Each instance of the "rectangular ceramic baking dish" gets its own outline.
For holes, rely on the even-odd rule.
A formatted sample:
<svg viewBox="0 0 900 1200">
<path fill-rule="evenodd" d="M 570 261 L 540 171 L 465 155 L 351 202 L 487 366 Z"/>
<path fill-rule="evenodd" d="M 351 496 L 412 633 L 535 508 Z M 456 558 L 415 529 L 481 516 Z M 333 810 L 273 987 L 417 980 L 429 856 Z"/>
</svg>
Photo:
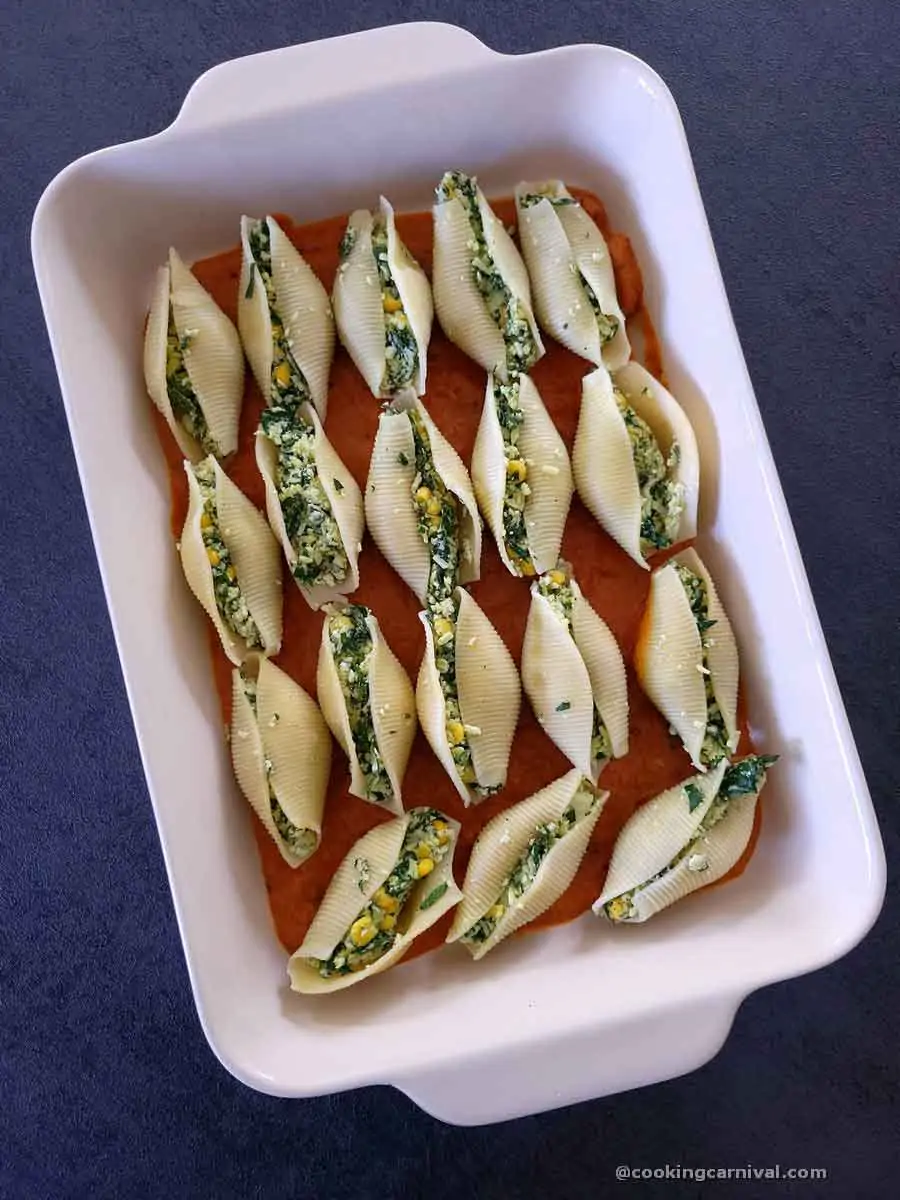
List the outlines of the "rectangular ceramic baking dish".
<svg viewBox="0 0 900 1200">
<path fill-rule="evenodd" d="M 590 44 L 513 58 L 499 55 L 459 28 L 436 24 L 409 24 L 231 61 L 198 79 L 172 126 L 152 138 L 90 154 L 60 173 L 41 199 L 33 224 L 33 258 L 199 1015 L 209 1043 L 227 1069 L 251 1087 L 282 1096 L 310 1096 L 376 1083 L 391 1083 L 445 1121 L 476 1124 L 533 1112 L 675 1076 L 708 1061 L 725 1039 L 740 1001 L 756 987 L 820 967 L 856 945 L 877 916 L 885 886 L 883 854 L 874 815 L 727 302 L 678 111 L 666 86 L 648 66 L 620 50 Z M 783 754 L 766 792 L 762 837 L 749 869 L 736 883 L 664 913 L 645 927 L 606 928 L 589 915 L 564 928 L 508 943 L 477 967 L 453 954 L 430 955 L 360 989 L 312 1001 L 288 993 L 284 954 L 272 931 L 249 816 L 232 780 L 201 614 L 184 585 L 169 529 L 169 491 L 141 374 L 141 336 L 153 273 L 171 242 L 190 261 L 236 243 L 240 214 L 285 211 L 304 221 L 371 204 L 382 190 L 398 208 L 426 208 L 435 182 L 450 165 L 476 172 L 489 195 L 510 191 L 518 179 L 554 176 L 595 189 L 636 247 L 671 383 L 697 430 L 702 455 L 701 552 L 713 571 L 738 634 L 749 709 L 760 746 Z"/>
</svg>

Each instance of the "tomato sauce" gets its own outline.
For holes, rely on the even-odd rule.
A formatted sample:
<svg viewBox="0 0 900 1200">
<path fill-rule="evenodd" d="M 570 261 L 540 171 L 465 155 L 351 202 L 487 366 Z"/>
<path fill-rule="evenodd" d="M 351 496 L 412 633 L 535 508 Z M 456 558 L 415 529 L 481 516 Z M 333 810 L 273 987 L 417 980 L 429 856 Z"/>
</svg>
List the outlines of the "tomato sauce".
<svg viewBox="0 0 900 1200">
<path fill-rule="evenodd" d="M 576 496 L 569 515 L 562 550 L 587 598 L 616 635 L 628 668 L 630 752 L 606 767 L 599 782 L 611 792 L 577 876 L 557 903 L 522 932 L 566 922 L 584 913 L 600 893 L 614 841 L 635 807 L 688 776 L 691 768 L 681 744 L 639 688 L 630 665 L 649 585 L 649 572 L 642 570 L 606 535 Z M 255 834 L 277 938 L 290 953 L 298 947 L 336 868 L 359 837 L 386 817 L 376 807 L 348 793 L 349 772 L 346 760 L 335 743 L 320 849 L 298 870 L 287 866 L 261 824 L 254 817 Z M 505 790 L 474 808 L 466 809 L 420 730 L 416 738 L 403 785 L 404 806 L 433 805 L 462 822 L 454 873 L 461 883 L 473 843 L 484 824 L 499 811 L 521 800 L 571 769 L 568 761 L 541 730 L 524 696 Z M 442 431 L 468 465 L 483 406 L 486 373 L 446 339 L 435 321 L 428 357 L 428 390 L 423 402 Z M 373 608 L 385 637 L 414 682 L 425 646 L 418 601 L 383 558 L 369 537 L 360 558 L 360 587 L 352 598 Z M 338 348 L 331 376 L 326 431 L 336 450 L 363 489 L 381 408 L 344 351 Z M 529 581 L 511 576 L 503 566 L 489 532 L 485 529 L 480 580 L 469 588 L 519 662 L 530 598 Z M 610 231 L 603 205 L 594 195 L 573 189 L 606 236 L 614 263 L 620 307 L 643 330 L 644 363 L 653 376 L 664 378 L 658 340 L 644 303 L 641 273 L 628 237 Z M 531 374 L 566 445 L 571 449 L 579 412 L 582 376 L 592 367 L 547 337 L 545 354 Z M 313 695 L 323 616 L 311 610 L 285 570 L 283 650 L 274 661 Z M 338 245 L 347 219 L 343 216 L 300 226 L 279 214 L 279 223 L 330 292 L 338 263 Z M 253 441 L 263 400 L 248 370 L 237 454 L 225 464 L 229 477 L 264 511 L 264 488 L 254 460 Z M 238 247 L 193 265 L 195 275 L 235 323 L 241 255 Z M 179 537 L 186 512 L 187 490 L 181 454 L 160 416 L 158 426 L 172 481 L 172 531 Z M 427 272 L 432 259 L 432 224 L 429 212 L 397 216 L 398 233 Z M 226 725 L 230 721 L 231 667 L 210 624 L 209 633 L 213 671 Z M 446 934 L 452 912 L 415 941 L 409 958 L 440 946 Z M 512 199 L 494 202 L 496 214 L 508 225 L 515 221 Z M 755 844 L 755 834 L 747 852 L 726 879 L 741 872 Z M 742 751 L 751 749 L 742 711 Z"/>
</svg>

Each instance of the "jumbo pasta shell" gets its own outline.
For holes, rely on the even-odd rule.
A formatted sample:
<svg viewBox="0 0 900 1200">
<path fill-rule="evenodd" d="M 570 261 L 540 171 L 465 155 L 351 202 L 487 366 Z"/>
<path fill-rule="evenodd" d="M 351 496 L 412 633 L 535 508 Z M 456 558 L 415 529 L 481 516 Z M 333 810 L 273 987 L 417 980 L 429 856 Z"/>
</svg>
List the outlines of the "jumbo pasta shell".
<svg viewBox="0 0 900 1200">
<path fill-rule="evenodd" d="M 611 371 L 627 364 L 631 351 L 627 334 L 625 317 L 618 302 L 613 265 L 606 242 L 598 227 L 580 204 L 574 201 L 562 181 L 553 180 L 541 184 L 521 183 L 516 189 L 517 219 L 520 243 L 531 280 L 535 309 L 542 328 L 570 350 L 597 365 L 603 364 Z M 618 328 L 614 336 L 603 345 L 597 319 L 581 279 L 587 282 L 598 302 L 602 313 L 618 321 Z M 524 205 L 524 197 L 539 193 L 547 197 L 534 204 Z M 567 199 L 569 203 L 554 205 L 549 197 Z"/>
<path fill-rule="evenodd" d="M 510 905 L 488 938 L 480 944 L 463 943 L 477 961 L 506 937 L 544 913 L 565 893 L 575 876 L 609 793 L 595 793 L 592 787 L 584 788 L 585 781 L 579 770 L 573 770 L 518 804 L 503 810 L 488 822 L 474 844 L 463 885 L 463 897 L 455 912 L 447 942 L 457 941 L 490 910 L 501 893 L 538 827 L 558 819 L 573 802 L 578 814 L 577 823 L 554 844 L 544 858 L 532 882 L 518 902 Z"/>
<path fill-rule="evenodd" d="M 244 385 L 243 353 L 237 330 L 174 250 L 170 248 L 167 263 L 157 273 L 144 341 L 144 372 L 148 392 L 165 419 L 182 453 L 192 462 L 198 462 L 210 452 L 224 458 L 236 451 Z M 183 364 L 208 430 L 208 443 L 204 447 L 189 433 L 173 412 L 166 373 L 168 328 L 170 309 L 177 334 L 188 342 L 183 352 Z"/>
<path fill-rule="evenodd" d="M 231 737 L 230 742 L 233 767 L 242 792 L 288 864 L 296 868 L 318 848 L 331 761 L 331 738 L 317 704 L 296 682 L 268 660 L 259 659 L 256 683 L 256 713 L 247 696 L 239 669 L 233 672 Z M 294 851 L 282 836 L 274 820 L 270 789 L 281 809 L 292 825 L 310 833 L 310 846 Z"/>
<path fill-rule="evenodd" d="M 327 437 L 317 412 L 307 403 L 300 410 L 299 419 L 309 422 L 315 431 L 314 456 L 318 477 L 337 525 L 349 567 L 346 577 L 335 585 L 319 584 L 309 587 L 294 578 L 307 603 L 314 609 L 355 591 L 359 584 L 358 558 L 361 552 L 365 521 L 362 495 L 355 479 L 343 463 Z M 265 484 L 267 517 L 272 530 L 277 538 L 292 575 L 297 561 L 297 554 L 288 534 L 275 480 L 278 454 L 276 445 L 260 429 L 256 432 L 255 453 L 257 464 Z"/>
<path fill-rule="evenodd" d="M 613 378 L 602 365 L 582 380 L 582 401 L 572 458 L 576 486 L 583 502 L 602 527 L 641 567 L 648 568 L 641 546 L 641 495 L 629 434 L 615 398 L 614 386 L 621 388 L 629 404 L 650 428 L 664 457 L 668 456 L 674 441 L 679 445 L 678 461 L 666 476 L 682 488 L 684 504 L 673 542 L 685 541 L 695 535 L 699 484 L 699 458 L 694 433 L 683 411 L 671 395 L 641 367 L 631 362 Z"/>
<path fill-rule="evenodd" d="M 332 615 L 346 612 L 346 606 L 336 606 L 327 612 L 323 624 L 317 671 L 317 692 L 326 722 L 349 760 L 351 776 L 349 792 L 399 816 L 402 812 L 402 782 L 416 732 L 415 699 L 412 685 L 404 669 L 384 639 L 377 618 L 367 609 L 365 619 L 371 638 L 371 648 L 365 665 L 368 681 L 369 711 L 375 740 L 391 785 L 392 798 L 386 802 L 370 796 L 353 737 L 347 705 L 329 635 L 329 622 Z"/>
<path fill-rule="evenodd" d="M 711 771 L 690 777 L 638 807 L 622 829 L 615 843 L 602 893 L 594 903 L 593 908 L 598 915 L 609 901 L 638 887 L 664 870 L 687 844 L 692 841 L 717 795 L 726 766 L 724 761 Z"/>
<path fill-rule="evenodd" d="M 184 573 L 190 588 L 210 618 L 218 633 L 225 653 L 236 666 L 255 653 L 266 657 L 279 653 L 282 637 L 282 591 L 279 547 L 263 516 L 227 476 L 211 455 L 205 462 L 214 471 L 218 529 L 222 539 L 229 551 L 243 595 L 263 642 L 261 651 L 251 647 L 223 621 L 216 603 L 212 570 L 201 533 L 201 519 L 204 509 L 204 499 L 190 463 L 185 463 L 189 494 L 188 509 L 180 541 L 180 555 Z"/>
<path fill-rule="evenodd" d="M 353 974 L 324 978 L 318 974 L 316 961 L 327 960 L 358 914 L 369 902 L 387 878 L 398 859 L 411 815 L 407 814 L 373 828 L 356 842 L 336 872 L 301 945 L 287 962 L 291 989 L 307 995 L 342 990 L 389 968 L 402 958 L 417 937 L 437 921 L 459 901 L 462 895 L 453 878 L 453 859 L 460 824 L 444 816 L 453 837 L 453 847 L 432 873 L 416 886 L 404 911 L 406 925 L 390 950 L 374 963 Z M 422 906 L 423 900 L 446 884 L 446 888 L 436 902 Z M 363 877 L 360 872 L 361 862 L 368 867 Z"/>
<path fill-rule="evenodd" d="M 433 210 L 434 234 L 433 279 L 434 307 L 442 328 L 447 337 L 486 370 L 506 375 L 506 346 L 499 328 L 492 318 L 475 283 L 472 272 L 472 247 L 473 233 L 466 207 L 460 199 L 456 197 L 436 203 Z M 512 294 L 522 305 L 539 357 L 543 356 L 544 350 L 532 309 L 527 270 L 511 238 L 490 207 L 482 192 L 477 189 L 477 202 L 483 225 L 485 242 L 497 271 Z"/>
<path fill-rule="evenodd" d="M 275 308 L 295 360 L 307 382 L 312 403 L 323 422 L 326 417 L 329 375 L 334 351 L 334 323 L 328 295 L 318 278 L 272 216 L 265 219 L 269 233 L 271 256 L 271 276 Z M 242 264 L 238 296 L 238 325 L 245 352 L 260 390 L 267 402 L 274 400 L 272 379 L 273 347 L 270 301 L 252 256 L 249 235 L 253 220 L 245 216 L 241 221 Z"/>
<path fill-rule="evenodd" d="M 364 503 L 367 526 L 381 553 L 421 601 L 425 603 L 430 563 L 429 549 L 418 530 L 416 507 L 413 498 L 413 484 L 417 474 L 414 441 L 409 414 L 411 408 L 418 412 L 427 430 L 435 468 L 447 489 L 459 500 L 461 549 L 460 560 L 460 582 L 467 583 L 479 579 L 481 552 L 481 523 L 471 481 L 462 460 L 431 419 L 420 401 L 397 405 L 382 411 L 371 458 Z"/>
<path fill-rule="evenodd" d="M 356 236 L 350 253 L 340 265 L 335 280 L 332 301 L 339 337 L 375 397 L 388 398 L 394 393 L 383 387 L 386 370 L 386 321 L 377 263 L 372 244 L 373 214 L 365 210 L 356 210 L 349 218 L 348 229 Z M 386 228 L 390 271 L 417 346 L 418 363 L 412 388 L 418 396 L 425 390 L 427 354 L 433 316 L 431 291 L 426 274 L 409 252 L 397 233 L 393 209 L 385 198 L 380 197 L 379 215 Z"/>
<path fill-rule="evenodd" d="M 703 770 L 700 757 L 707 724 L 707 705 L 703 669 L 703 648 L 699 631 L 687 595 L 675 569 L 675 562 L 681 563 L 703 579 L 707 587 L 708 618 L 715 621 L 707 639 L 707 658 L 713 691 L 722 712 L 731 753 L 737 748 L 739 733 L 737 725 L 737 699 L 739 675 L 738 653 L 733 631 L 710 576 L 696 552 L 689 548 L 653 572 L 646 606 L 640 628 L 635 654 L 635 669 L 643 690 L 679 735 L 694 765 Z"/>
<path fill-rule="evenodd" d="M 554 566 L 558 558 L 573 491 L 571 467 L 565 445 L 550 417 L 530 376 L 520 374 L 517 378 L 519 405 L 523 417 L 517 443 L 520 458 L 527 465 L 527 481 L 530 492 L 525 504 L 524 518 L 532 564 L 536 573 L 540 574 Z M 507 474 L 504 431 L 499 421 L 493 374 L 488 374 L 484 405 L 472 456 L 472 481 L 481 511 L 494 536 L 501 559 L 511 574 L 523 574 L 510 557 L 504 525 L 504 502 Z"/>
<path fill-rule="evenodd" d="M 520 682 L 513 659 L 502 639 L 485 614 L 465 590 L 459 587 L 456 593 L 459 606 L 455 634 L 457 697 L 471 755 L 476 784 L 483 789 L 499 789 L 505 784 L 512 744 L 518 720 L 521 697 Z M 425 632 L 426 646 L 416 684 L 416 704 L 420 725 L 429 743 L 466 805 L 477 804 L 483 797 L 462 780 L 454 762 L 448 741 L 446 704 L 437 667 L 434 634 L 426 613 L 420 613 Z"/>
<path fill-rule="evenodd" d="M 608 731 L 614 758 L 628 753 L 628 704 L 625 666 L 614 635 L 586 600 L 574 580 L 570 580 L 573 600 L 571 631 L 534 583 L 523 645 L 521 667 L 523 685 L 539 723 L 550 738 L 583 775 L 595 781 L 604 762 L 592 758 L 591 749 L 595 707 Z"/>
</svg>

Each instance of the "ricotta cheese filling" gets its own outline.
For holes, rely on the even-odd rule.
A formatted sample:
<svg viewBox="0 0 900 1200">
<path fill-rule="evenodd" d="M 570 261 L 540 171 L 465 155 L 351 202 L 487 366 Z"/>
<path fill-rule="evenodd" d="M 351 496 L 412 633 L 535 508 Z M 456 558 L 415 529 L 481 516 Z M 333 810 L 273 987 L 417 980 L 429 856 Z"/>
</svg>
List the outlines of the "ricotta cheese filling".
<svg viewBox="0 0 900 1200">
<path fill-rule="evenodd" d="M 264 641 L 249 608 L 227 545 L 223 539 L 219 526 L 216 495 L 216 480 L 214 468 L 207 460 L 191 468 L 200 490 L 204 505 L 200 518 L 201 535 L 211 570 L 216 606 L 223 621 L 234 633 L 245 641 L 248 649 L 264 649 Z"/>
<path fill-rule="evenodd" d="M 419 365 L 419 355 L 417 343 L 392 273 L 388 257 L 388 232 L 384 220 L 376 219 L 371 232 L 372 247 L 376 263 L 381 291 L 385 326 L 385 370 L 382 382 L 382 393 L 393 394 L 413 386 Z"/>
<path fill-rule="evenodd" d="M 447 820 L 437 810 L 430 808 L 410 809 L 408 826 L 397 861 L 387 878 L 368 903 L 360 911 L 327 960 L 314 960 L 322 977 L 342 976 L 371 966 L 388 952 L 408 926 L 415 911 L 431 907 L 447 891 L 449 884 L 445 882 L 428 891 L 427 886 L 417 889 L 452 848 L 452 833 Z M 365 890 L 368 879 L 368 865 L 364 860 L 356 859 L 360 890 Z"/>
<path fill-rule="evenodd" d="M 558 567 L 541 576 L 538 581 L 538 593 L 547 600 L 558 619 L 562 622 L 573 639 L 572 618 L 574 598 L 569 577 L 565 571 Z M 603 762 L 612 758 L 612 745 L 608 730 L 595 704 L 592 701 L 593 713 L 593 720 L 590 752 L 592 761 Z M 558 707 L 557 711 L 565 711 L 571 706 L 564 700 Z"/>
<path fill-rule="evenodd" d="M 707 635 L 709 630 L 717 623 L 709 619 L 707 587 L 703 579 L 681 563 L 676 562 L 674 566 L 688 599 L 693 617 L 697 625 L 702 647 L 701 671 L 703 675 L 707 710 L 707 721 L 700 756 L 701 763 L 708 766 L 715 766 L 729 751 L 727 731 L 724 718 L 715 695 L 708 659 L 708 650 L 713 643 Z"/>
<path fill-rule="evenodd" d="M 525 517 L 525 512 L 531 491 L 527 481 L 528 467 L 518 444 L 525 418 L 519 401 L 520 382 L 518 376 L 512 376 L 506 384 L 493 375 L 492 380 L 494 404 L 503 439 L 505 462 L 505 480 L 502 513 L 504 545 L 510 561 L 521 576 L 534 576 L 535 570 L 530 549 Z"/>
<path fill-rule="evenodd" d="M 354 749 L 363 775 L 366 795 L 371 801 L 388 802 L 394 798 L 394 792 L 378 745 L 373 722 L 369 675 L 373 641 L 367 619 L 370 611 L 364 606 L 353 604 L 327 618 L 329 646 L 340 684 L 346 707 Z"/>
<path fill-rule="evenodd" d="M 628 433 L 641 499 L 640 549 L 645 557 L 674 544 L 685 503 L 683 484 L 672 480 L 671 474 L 681 458 L 678 443 L 674 440 L 667 457 L 663 456 L 656 438 L 646 421 L 639 416 L 620 389 L 614 388 L 614 395 Z"/>
<path fill-rule="evenodd" d="M 435 192 L 439 204 L 457 197 L 463 205 L 469 220 L 471 236 L 467 246 L 471 254 L 472 278 L 485 303 L 489 314 L 502 335 L 506 350 L 506 368 L 511 375 L 528 372 L 539 357 L 539 349 L 533 335 L 524 306 L 512 293 L 508 285 L 498 271 L 486 241 L 483 218 L 478 203 L 476 181 L 462 172 L 452 171 L 445 174 Z"/>
<path fill-rule="evenodd" d="M 175 324 L 173 308 L 170 303 L 169 309 L 166 350 L 166 365 L 165 370 L 167 394 L 174 416 L 186 433 L 200 445 L 206 455 L 218 456 L 221 451 L 209 431 L 207 422 L 193 387 L 185 363 L 185 353 L 189 348 L 195 335 L 193 331 L 187 331 L 182 335 L 178 334 Z"/>
<path fill-rule="evenodd" d="M 279 309 L 272 273 L 270 234 L 267 221 L 259 220 L 249 228 L 248 238 L 252 259 L 246 297 L 250 298 L 259 282 L 265 289 L 270 315 L 272 343 L 272 360 L 268 403 L 287 408 L 294 412 L 304 403 L 312 400 L 308 382 L 293 353 L 291 339 L 287 336 Z"/>
</svg>

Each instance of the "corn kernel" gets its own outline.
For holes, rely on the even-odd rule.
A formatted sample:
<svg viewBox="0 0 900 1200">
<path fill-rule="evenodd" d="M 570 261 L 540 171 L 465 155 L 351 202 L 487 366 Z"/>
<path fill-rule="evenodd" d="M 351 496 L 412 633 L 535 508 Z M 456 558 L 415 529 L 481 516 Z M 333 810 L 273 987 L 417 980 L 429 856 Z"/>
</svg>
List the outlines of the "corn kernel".
<svg viewBox="0 0 900 1200">
<path fill-rule="evenodd" d="M 353 923 L 350 929 L 350 939 L 355 946 L 360 947 L 364 947 L 375 937 L 377 930 L 370 916 L 362 916 Z"/>
<path fill-rule="evenodd" d="M 607 912 L 610 918 L 614 920 L 618 920 L 626 916 L 629 908 L 629 902 L 625 896 L 620 896 L 609 902 L 607 906 Z"/>
<path fill-rule="evenodd" d="M 220 561 L 220 555 L 214 548 L 207 548 L 207 556 L 209 561 L 212 566 L 218 565 Z"/>
<path fill-rule="evenodd" d="M 439 845 L 446 845 L 450 840 L 450 831 L 444 829 L 437 832 L 437 840 Z"/>
<path fill-rule="evenodd" d="M 398 900 L 385 891 L 384 888 L 380 888 L 373 898 L 373 902 L 386 913 L 392 913 L 396 911 L 398 907 Z"/>
<path fill-rule="evenodd" d="M 519 565 L 522 575 L 526 577 L 533 577 L 536 573 L 535 567 L 530 560 L 519 560 Z"/>
<path fill-rule="evenodd" d="M 415 493 L 415 498 L 419 503 L 424 504 L 431 498 L 432 494 L 430 489 L 426 486 L 420 486 Z"/>
<path fill-rule="evenodd" d="M 203 512 L 200 519 L 200 525 L 201 529 L 207 529 L 211 527 L 213 523 L 211 516 L 207 512 Z"/>
<path fill-rule="evenodd" d="M 338 632 L 348 630 L 352 628 L 353 622 L 346 614 L 338 613 L 331 617 L 330 622 L 331 631 Z"/>
<path fill-rule="evenodd" d="M 430 516 L 435 516 L 440 514 L 442 506 L 440 500 L 435 497 L 433 497 L 426 502 L 426 510 Z"/>
<path fill-rule="evenodd" d="M 439 831 L 443 830 L 447 828 L 447 823 L 440 819 L 435 819 L 432 823 L 432 827 L 435 831 Z"/>
<path fill-rule="evenodd" d="M 493 920 L 497 920 L 504 915 L 505 910 L 503 905 L 498 903 L 492 906 L 488 911 L 486 915 Z"/>
<path fill-rule="evenodd" d="M 229 564 L 229 565 L 226 571 L 226 574 L 229 580 L 233 582 L 236 580 L 236 570 L 233 564 Z"/>
<path fill-rule="evenodd" d="M 387 913 L 381 920 L 381 929 L 387 931 L 394 929 L 396 922 L 396 917 Z"/>
<path fill-rule="evenodd" d="M 463 782 L 468 785 L 474 784 L 477 780 L 473 765 L 469 762 L 460 772 L 460 777 Z"/>
<path fill-rule="evenodd" d="M 520 459 L 514 459 L 508 461 L 506 465 L 506 471 L 508 475 L 517 477 L 520 481 L 524 481 L 527 475 L 527 467 L 524 461 Z"/>
<path fill-rule="evenodd" d="M 386 312 L 391 313 L 399 311 L 402 307 L 402 302 L 398 299 L 386 295 L 383 299 L 383 310 Z"/>
<path fill-rule="evenodd" d="M 285 388 L 291 383 L 291 374 L 290 367 L 287 361 L 281 361 L 276 367 L 274 371 L 274 377 L 276 382 L 280 387 Z"/>
<path fill-rule="evenodd" d="M 436 637 L 440 639 L 448 635 L 452 635 L 453 631 L 453 623 L 449 619 L 442 617 L 438 617 L 434 623 L 434 632 Z"/>
<path fill-rule="evenodd" d="M 465 737 L 465 731 L 463 722 L 452 720 L 447 723 L 447 732 L 448 740 L 451 745 L 457 745 L 463 742 Z"/>
<path fill-rule="evenodd" d="M 422 860 L 430 858 L 432 854 L 432 848 L 428 843 L 423 841 L 418 844 L 415 851 L 417 859 Z"/>
<path fill-rule="evenodd" d="M 430 874 L 433 870 L 435 865 L 433 859 L 427 858 L 418 862 L 417 872 L 420 879 Z"/>
<path fill-rule="evenodd" d="M 557 569 L 549 571 L 549 577 L 551 581 L 559 586 L 563 586 L 566 582 L 566 576 L 564 572 Z"/>
</svg>

